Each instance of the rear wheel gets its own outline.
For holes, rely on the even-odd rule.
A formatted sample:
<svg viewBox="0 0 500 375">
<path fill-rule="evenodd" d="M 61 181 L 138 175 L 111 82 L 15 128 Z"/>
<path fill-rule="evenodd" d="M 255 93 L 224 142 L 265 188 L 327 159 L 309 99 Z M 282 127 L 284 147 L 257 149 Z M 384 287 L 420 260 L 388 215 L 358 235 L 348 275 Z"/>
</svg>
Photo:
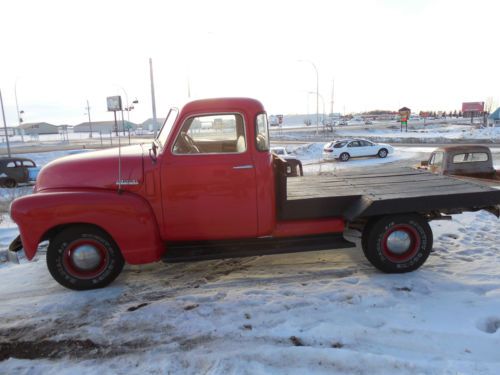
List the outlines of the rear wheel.
<svg viewBox="0 0 500 375">
<path fill-rule="evenodd" d="M 388 273 L 400 273 L 409 272 L 417 269 L 425 263 L 431 251 L 433 243 L 433 238 L 432 231 L 426 219 L 420 215 L 416 214 L 403 214 L 386 216 L 375 219 L 368 223 L 363 232 L 362 241 L 362 245 L 365 256 L 373 266 L 382 271 Z"/>
<path fill-rule="evenodd" d="M 112 282 L 120 273 L 124 265 L 124 260 L 118 247 L 111 238 L 103 231 L 95 227 L 87 225 L 76 225 L 63 230 L 50 241 L 46 257 L 48 269 L 55 280 L 65 287 L 76 290 L 83 290 L 101 288 Z"/>
<path fill-rule="evenodd" d="M 341 154 L 340 153 L 339 160 L 345 162 L 349 160 L 350 159 L 350 155 L 347 153 L 345 152 Z"/>
<path fill-rule="evenodd" d="M 389 152 L 385 149 L 380 149 L 378 153 L 378 155 L 380 158 L 384 158 L 387 157 L 388 153 Z"/>
<path fill-rule="evenodd" d="M 17 186 L 17 182 L 13 179 L 9 178 L 10 179 L 5 180 L 3 184 L 4 187 L 9 188 L 15 188 Z"/>
</svg>

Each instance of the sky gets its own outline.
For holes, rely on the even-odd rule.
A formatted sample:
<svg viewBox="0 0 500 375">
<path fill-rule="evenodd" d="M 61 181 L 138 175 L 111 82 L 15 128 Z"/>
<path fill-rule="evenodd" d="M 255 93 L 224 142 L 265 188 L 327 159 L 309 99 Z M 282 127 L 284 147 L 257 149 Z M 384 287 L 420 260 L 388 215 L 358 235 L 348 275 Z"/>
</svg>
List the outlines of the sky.
<svg viewBox="0 0 500 375">
<path fill-rule="evenodd" d="M 87 121 L 86 100 L 90 103 L 92 121 L 113 120 L 113 114 L 106 111 L 106 96 L 121 95 L 124 102 L 138 100 L 129 114 L 132 122 L 141 122 L 153 116 L 149 75 L 149 57 L 153 60 L 157 113 L 158 117 L 163 117 L 171 106 L 178 106 L 189 100 L 212 97 L 244 96 L 259 99 L 270 114 L 316 113 L 316 68 L 318 73 L 319 112 L 330 113 L 333 90 L 333 112 L 349 113 L 377 109 L 397 109 L 405 105 L 416 112 L 422 110 L 459 110 L 463 101 L 485 101 L 489 98 L 500 104 L 500 61 L 499 36 L 500 2 L 496 0 L 457 1 L 445 0 L 400 1 L 390 0 L 224 1 L 183 1 L 1 0 L 0 5 L 0 82 L 8 126 L 17 124 L 15 93 L 25 122 L 45 121 L 56 124 L 76 124 Z"/>
</svg>

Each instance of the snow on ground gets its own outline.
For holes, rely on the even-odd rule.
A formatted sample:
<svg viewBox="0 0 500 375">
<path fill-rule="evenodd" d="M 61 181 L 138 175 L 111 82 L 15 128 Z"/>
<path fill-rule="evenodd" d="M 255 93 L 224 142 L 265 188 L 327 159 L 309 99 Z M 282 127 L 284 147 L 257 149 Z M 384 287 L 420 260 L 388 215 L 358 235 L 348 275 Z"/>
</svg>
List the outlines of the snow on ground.
<svg viewBox="0 0 500 375">
<path fill-rule="evenodd" d="M 286 147 L 288 153 L 292 156 L 297 158 L 302 161 L 304 169 L 304 174 L 316 174 L 322 172 L 332 172 L 346 170 L 356 168 L 360 168 L 373 167 L 379 165 L 385 165 L 404 160 L 409 160 L 416 157 L 424 149 L 430 154 L 434 148 L 417 148 L 415 149 L 408 147 L 395 148 L 394 154 L 390 154 L 385 158 L 373 157 L 353 158 L 346 162 L 342 162 L 335 160 L 323 160 L 322 152 L 325 142 L 316 142 L 303 145 Z"/>
<path fill-rule="evenodd" d="M 117 374 L 169 373 L 248 374 L 260 373 L 293 374 L 498 374 L 500 370 L 500 252 L 500 222 L 487 212 L 458 214 L 453 222 L 432 222 L 435 235 L 434 251 L 422 269 L 408 274 L 388 275 L 378 272 L 365 260 L 359 247 L 354 249 L 175 264 L 157 264 L 141 267 L 127 267 L 114 284 L 103 290 L 81 292 L 68 291 L 54 282 L 47 272 L 43 254 L 34 262 L 0 268 L 0 361 L 0 373 Z M 17 355 L 28 359 L 4 358 Z"/>
</svg>

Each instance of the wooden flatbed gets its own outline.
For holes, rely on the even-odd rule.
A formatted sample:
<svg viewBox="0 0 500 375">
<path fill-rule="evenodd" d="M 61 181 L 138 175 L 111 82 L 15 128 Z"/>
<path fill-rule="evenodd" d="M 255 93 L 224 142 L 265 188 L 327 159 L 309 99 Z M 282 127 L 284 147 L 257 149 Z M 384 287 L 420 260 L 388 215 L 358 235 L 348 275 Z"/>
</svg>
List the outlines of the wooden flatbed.
<svg viewBox="0 0 500 375">
<path fill-rule="evenodd" d="M 413 212 L 428 213 L 437 211 L 443 213 L 454 213 L 492 207 L 500 204 L 500 190 L 474 183 L 410 168 L 396 168 L 392 167 L 373 170 L 349 171 L 325 175 L 281 179 L 281 184 L 278 196 L 278 210 L 280 219 L 287 220 L 340 216 L 349 221 L 371 216 Z"/>
</svg>

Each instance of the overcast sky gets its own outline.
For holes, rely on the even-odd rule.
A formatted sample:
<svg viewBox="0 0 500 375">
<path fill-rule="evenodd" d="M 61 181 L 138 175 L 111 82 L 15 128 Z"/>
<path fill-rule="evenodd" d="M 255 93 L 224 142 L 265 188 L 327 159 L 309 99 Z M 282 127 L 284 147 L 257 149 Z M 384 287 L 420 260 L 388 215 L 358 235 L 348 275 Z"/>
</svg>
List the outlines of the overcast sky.
<svg viewBox="0 0 500 375">
<path fill-rule="evenodd" d="M 500 0 L 455 1 L 449 0 L 416 1 L 378 0 L 350 1 L 236 1 L 176 1 L 6 0 L 0 4 L 0 84 L 5 104 L 8 125 L 16 124 L 14 90 L 16 85 L 20 108 L 25 111 L 24 122 L 44 121 L 60 124 L 86 122 L 85 107 L 88 98 L 93 120 L 112 120 L 112 114 L 106 112 L 106 96 L 128 94 L 129 102 L 137 98 L 139 102 L 131 113 L 131 121 L 140 122 L 152 116 L 148 58 L 153 58 L 158 116 L 164 116 L 169 107 L 188 100 L 188 79 L 191 87 L 191 99 L 222 96 L 249 96 L 261 100 L 270 114 L 315 113 L 316 72 L 309 61 L 316 65 L 319 73 L 319 91 L 325 102 L 325 112 L 329 113 L 333 81 L 335 81 L 334 112 L 351 112 L 375 109 L 396 109 L 405 105 L 414 110 L 459 110 L 463 101 L 484 101 L 489 97 L 500 100 Z"/>
</svg>

